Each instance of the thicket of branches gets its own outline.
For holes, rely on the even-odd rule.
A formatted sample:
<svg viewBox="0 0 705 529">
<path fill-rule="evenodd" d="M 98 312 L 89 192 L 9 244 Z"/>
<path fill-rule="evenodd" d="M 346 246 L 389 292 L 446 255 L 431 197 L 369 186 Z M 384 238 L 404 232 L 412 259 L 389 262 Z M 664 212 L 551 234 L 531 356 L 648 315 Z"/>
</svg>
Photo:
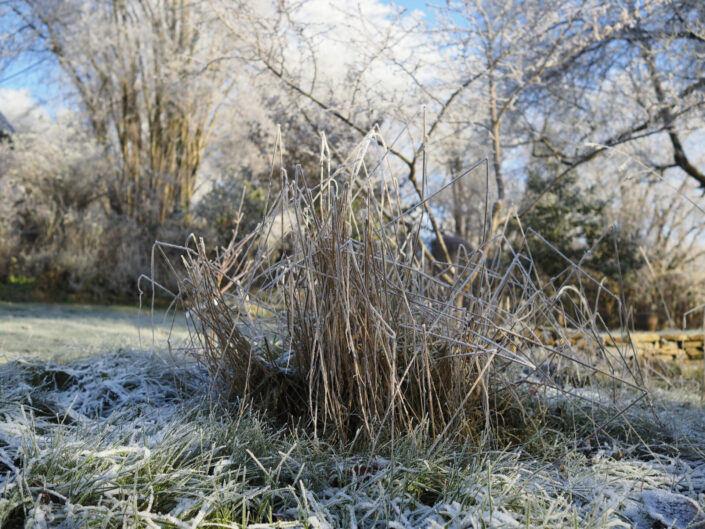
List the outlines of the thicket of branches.
<svg viewBox="0 0 705 529">
<path fill-rule="evenodd" d="M 318 156 L 322 133 L 343 153 L 376 125 L 389 142 L 389 163 L 401 177 L 400 200 L 415 201 L 444 186 L 478 161 L 486 160 L 486 169 L 459 179 L 414 214 L 428 237 L 449 229 L 479 246 L 515 216 L 552 240 L 561 252 L 627 292 L 638 310 L 657 310 L 672 320 L 702 300 L 703 204 L 700 197 L 705 185 L 699 142 L 703 132 L 705 7 L 695 0 L 666 0 L 641 4 L 596 0 L 557 1 L 467 0 L 429 7 L 427 16 L 368 0 L 346 8 L 324 2 L 246 2 L 163 0 L 87 3 L 74 0 L 10 0 L 0 3 L 3 66 L 30 56 L 56 65 L 69 104 L 63 124 L 33 121 L 18 108 L 0 108 L 17 125 L 12 144 L 3 144 L 0 167 L 1 237 L 0 282 L 20 277 L 42 278 L 59 290 L 71 288 L 85 295 L 119 295 L 133 292 L 135 278 L 147 267 L 149 243 L 157 237 L 182 243 L 189 231 L 203 232 L 212 244 L 226 244 L 237 221 L 255 227 L 280 182 L 270 178 L 284 161 L 302 164 L 304 178 L 314 183 L 320 172 Z M 77 131 L 78 136 L 56 143 L 56 126 Z M 551 277 L 553 260 L 537 257 L 541 274 Z M 326 160 L 335 168 L 343 159 L 334 148 Z M 39 157 L 47 160 L 42 168 L 31 163 Z M 272 160 L 276 148 L 287 156 Z"/>
</svg>

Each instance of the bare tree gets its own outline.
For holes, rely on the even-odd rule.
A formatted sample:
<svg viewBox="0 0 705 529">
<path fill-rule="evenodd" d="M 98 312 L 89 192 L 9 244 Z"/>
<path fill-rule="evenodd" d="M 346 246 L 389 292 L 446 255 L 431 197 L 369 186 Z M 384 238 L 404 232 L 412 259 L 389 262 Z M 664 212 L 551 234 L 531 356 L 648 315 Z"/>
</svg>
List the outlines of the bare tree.
<svg viewBox="0 0 705 529">
<path fill-rule="evenodd" d="M 213 127 L 221 112 L 223 104 L 235 85 L 237 76 L 213 59 L 223 55 L 230 45 L 225 37 L 214 32 L 216 28 L 198 5 L 184 0 L 113 1 L 91 4 L 75 1 L 18 0 L 13 8 L 15 14 L 42 45 L 44 50 L 56 59 L 70 81 L 88 115 L 97 139 L 116 157 L 117 173 L 111 195 L 112 206 L 116 211 L 153 226 L 162 224 L 174 213 L 188 211 L 204 154 L 209 144 Z"/>
<path fill-rule="evenodd" d="M 445 87 L 434 94 L 433 86 L 439 86 L 438 72 L 435 68 L 440 56 L 437 48 L 430 41 L 418 38 L 421 27 L 417 21 L 403 17 L 403 13 L 388 11 L 381 16 L 370 16 L 362 7 L 375 8 L 376 2 L 361 2 L 358 12 L 328 10 L 318 17 L 302 4 L 288 2 L 233 7 L 230 3 L 211 0 L 214 12 L 248 52 L 248 58 L 288 91 L 294 107 L 313 125 L 318 121 L 310 116 L 320 115 L 363 137 L 375 123 L 392 135 L 392 141 L 384 146 L 395 162 L 403 168 L 420 205 L 418 211 L 426 213 L 438 240 L 442 241 L 440 225 L 426 200 L 423 164 L 431 138 L 443 125 L 444 114 L 463 89 L 472 84 L 473 78 L 465 79 L 449 90 Z M 428 105 L 427 120 L 418 118 L 424 104 Z"/>
<path fill-rule="evenodd" d="M 482 179 L 454 181 L 449 208 L 455 231 L 467 239 L 485 221 L 484 202 L 489 198 L 489 236 L 508 215 L 512 189 L 519 189 L 528 158 L 550 158 L 559 169 L 553 181 L 617 148 L 654 136 L 666 141 L 673 158 L 653 166 L 653 170 L 682 171 L 700 183 L 702 170 L 688 149 L 687 135 L 702 126 L 702 94 L 705 84 L 696 66 L 703 64 L 703 8 L 696 1 L 672 0 L 630 6 L 621 2 L 597 0 L 463 0 L 438 8 L 437 21 L 427 25 L 405 12 L 367 0 L 357 3 L 357 8 L 295 2 L 230 2 L 211 0 L 205 6 L 180 0 L 116 1 L 87 8 L 78 1 L 17 0 L 13 10 L 66 71 L 88 112 L 98 139 L 114 147 L 121 171 L 114 190 L 114 208 L 139 217 L 145 203 L 157 204 L 149 216 L 156 224 L 177 210 L 186 211 L 193 196 L 196 178 L 228 96 L 243 91 L 266 93 L 268 120 L 295 124 L 294 130 L 329 131 L 347 143 L 378 125 L 391 140 L 384 146 L 396 168 L 402 167 L 413 196 L 441 241 L 438 208 L 428 207 L 428 180 L 437 187 L 444 172 L 454 178 L 483 155 L 489 159 L 494 189 L 486 190 Z M 79 18 L 97 28 L 90 34 L 78 34 L 72 30 Z M 250 117 L 251 136 L 261 135 Z"/>
<path fill-rule="evenodd" d="M 565 169 L 555 177 L 560 178 L 575 168 L 590 162 L 627 144 L 653 137 L 660 141 L 662 151 L 671 153 L 670 159 L 650 165 L 657 172 L 667 169 L 679 170 L 705 188 L 703 171 L 686 151 L 683 140 L 695 130 L 703 128 L 705 80 L 701 74 L 705 53 L 705 27 L 702 3 L 685 0 L 671 0 L 641 4 L 605 3 L 599 25 L 610 30 L 601 33 L 591 44 L 572 56 L 561 68 L 549 72 L 554 82 L 533 93 L 529 101 L 538 112 L 533 119 L 527 119 L 526 124 L 534 143 L 533 155 L 557 160 Z"/>
<path fill-rule="evenodd" d="M 540 136 L 533 126 L 546 110 L 539 100 L 541 94 L 560 84 L 579 59 L 613 38 L 622 29 L 605 16 L 604 1 L 561 2 L 494 0 L 466 0 L 441 9 L 441 24 L 425 32 L 423 27 L 412 25 L 400 14 L 375 23 L 363 13 L 347 13 L 347 25 L 357 24 L 353 46 L 357 53 L 355 61 L 343 56 L 335 67 L 344 71 L 343 82 L 330 83 L 324 52 L 334 39 L 326 38 L 334 29 L 313 24 L 302 5 L 285 2 L 254 8 L 233 7 L 211 1 L 214 11 L 249 52 L 249 58 L 281 83 L 303 113 L 317 110 L 359 134 L 366 134 L 371 119 L 377 118 L 389 130 L 407 129 L 404 141 L 388 146 L 390 153 L 406 168 L 407 178 L 421 201 L 427 195 L 419 175 L 430 145 L 440 151 L 450 138 L 457 144 L 459 136 L 488 150 L 495 182 L 490 233 L 498 227 L 507 193 L 506 164 L 527 155 L 516 150 L 534 144 Z M 375 88 L 381 81 L 368 73 L 382 68 L 400 84 L 386 93 Z M 425 106 L 426 116 L 421 127 L 408 127 L 409 105 Z M 467 160 L 456 157 L 449 165 L 454 177 Z M 456 214 L 460 209 L 462 181 L 455 186 Z M 424 205 L 435 231 L 439 229 L 432 211 Z M 411 40 L 415 54 L 405 53 Z M 457 218 L 456 229 L 462 224 Z"/>
</svg>

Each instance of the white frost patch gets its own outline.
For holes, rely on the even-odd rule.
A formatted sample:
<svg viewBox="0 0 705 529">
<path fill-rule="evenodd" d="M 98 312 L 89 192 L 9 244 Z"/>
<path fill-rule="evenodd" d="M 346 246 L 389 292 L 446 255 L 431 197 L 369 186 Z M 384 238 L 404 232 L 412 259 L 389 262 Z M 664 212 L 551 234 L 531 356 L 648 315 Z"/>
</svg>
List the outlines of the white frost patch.
<svg viewBox="0 0 705 529">
<path fill-rule="evenodd" d="M 489 529 L 510 529 L 522 526 L 511 514 L 503 510 L 495 509 L 491 511 L 487 509 L 481 513 L 470 511 L 457 502 L 442 505 L 436 509 L 441 517 L 433 517 L 428 520 L 432 523 L 431 527 L 451 527 L 456 528 L 479 527 L 486 527 Z"/>
<path fill-rule="evenodd" d="M 307 521 L 311 528 L 316 529 L 333 529 L 331 525 L 324 519 L 320 519 L 315 515 L 309 517 Z"/>
<path fill-rule="evenodd" d="M 675 529 L 698 528 L 705 528 L 705 516 L 695 501 L 685 496 L 660 489 L 656 489 L 643 492 L 641 497 L 649 516 L 667 526 Z"/>
<path fill-rule="evenodd" d="M 38 529 L 48 529 L 47 514 L 51 515 L 46 507 L 39 503 L 38 503 L 27 513 L 27 518 L 25 522 L 25 528 Z"/>
<path fill-rule="evenodd" d="M 39 362 L 15 362 L 0 369 L 0 512 L 24 504 L 30 524 L 65 529 L 83 526 L 120 525 L 169 526 L 187 529 L 202 523 L 223 508 L 227 512 L 267 502 L 270 495 L 282 506 L 273 523 L 281 527 L 380 529 L 476 528 L 571 527 L 653 529 L 663 523 L 678 528 L 689 521 L 705 524 L 705 518 L 693 501 L 666 489 L 696 498 L 705 492 L 705 465 L 701 460 L 651 454 L 653 461 L 633 460 L 633 447 L 618 445 L 584 451 L 573 450 L 556 461 L 538 463 L 517 453 L 466 464 L 468 469 L 457 469 L 455 459 L 423 460 L 412 454 L 394 461 L 327 453 L 298 446 L 285 436 L 274 435 L 255 419 L 214 416 L 202 398 L 208 383 L 202 370 L 191 362 L 176 371 L 153 355 L 125 354 L 99 356 L 67 365 Z M 59 502 L 36 495 L 44 488 Z M 21 497 L 27 482 L 33 495 Z M 284 370 L 289 359 L 284 355 L 278 360 Z M 272 523 L 257 523 L 251 527 L 273 527 Z M 693 425 L 698 415 L 702 410 L 692 409 Z M 244 456 L 246 449 L 256 453 L 256 458 Z M 81 499 L 96 495 L 84 506 Z"/>
</svg>

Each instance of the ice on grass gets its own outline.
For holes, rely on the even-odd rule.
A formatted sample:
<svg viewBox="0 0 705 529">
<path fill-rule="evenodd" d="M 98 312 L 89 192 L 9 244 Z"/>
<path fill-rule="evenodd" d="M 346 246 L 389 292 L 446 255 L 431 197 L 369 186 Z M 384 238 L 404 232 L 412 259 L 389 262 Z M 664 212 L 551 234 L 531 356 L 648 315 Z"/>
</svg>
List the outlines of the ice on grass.
<svg viewBox="0 0 705 529">
<path fill-rule="evenodd" d="M 696 502 L 689 497 L 661 489 L 656 489 L 643 492 L 641 497 L 645 507 L 650 517 L 660 522 L 667 527 L 671 527 L 674 529 L 705 529 L 705 515 Z"/>
</svg>

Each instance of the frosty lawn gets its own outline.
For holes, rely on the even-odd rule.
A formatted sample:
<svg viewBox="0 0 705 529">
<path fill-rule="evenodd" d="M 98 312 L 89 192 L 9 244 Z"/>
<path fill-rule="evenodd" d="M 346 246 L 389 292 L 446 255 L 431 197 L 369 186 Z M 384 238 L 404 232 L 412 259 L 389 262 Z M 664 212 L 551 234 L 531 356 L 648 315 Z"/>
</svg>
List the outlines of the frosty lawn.
<svg viewBox="0 0 705 529">
<path fill-rule="evenodd" d="M 0 361 L 9 358 L 26 358 L 27 354 L 38 354 L 44 357 L 85 355 L 89 353 L 113 351 L 119 348 L 150 349 L 166 349 L 168 337 L 173 348 L 180 347 L 189 335 L 183 321 L 158 310 L 153 319 L 148 310 L 140 310 L 136 307 L 111 307 L 76 305 L 53 305 L 30 303 L 9 303 L 0 301 Z"/>
<path fill-rule="evenodd" d="M 702 504 L 705 493 L 705 413 L 689 388 L 656 393 L 659 423 L 645 406 L 632 408 L 627 417 L 650 449 L 633 437 L 618 435 L 626 420 L 611 430 L 615 440 L 607 446 L 576 446 L 570 433 L 545 428 L 528 446 L 508 451 L 445 445 L 430 453 L 430 440 L 421 432 L 396 441 L 393 459 L 388 444 L 372 456 L 356 445 L 341 447 L 313 441 L 304 431 L 277 430 L 268 418 L 235 406 L 228 411 L 208 396 L 209 383 L 203 370 L 185 357 L 174 363 L 171 356 L 138 351 L 90 354 L 90 346 L 79 357 L 59 362 L 33 355 L 0 365 L 0 520 L 3 527 L 423 527 L 520 527 L 591 528 L 622 527 L 655 528 L 676 508 L 696 516 L 693 505 Z M 77 314 L 53 308 L 52 321 L 57 333 L 70 322 L 80 326 Z M 24 315 L 16 313 L 11 321 L 21 326 L 38 308 L 27 305 Z M 82 332 L 93 340 L 92 322 L 86 322 Z M 100 311 L 105 322 L 122 311 Z M 685 527 L 676 512 L 674 527 Z M 696 500 L 689 504 L 671 491 Z M 6 313 L 1 325 L 9 325 Z"/>
</svg>

